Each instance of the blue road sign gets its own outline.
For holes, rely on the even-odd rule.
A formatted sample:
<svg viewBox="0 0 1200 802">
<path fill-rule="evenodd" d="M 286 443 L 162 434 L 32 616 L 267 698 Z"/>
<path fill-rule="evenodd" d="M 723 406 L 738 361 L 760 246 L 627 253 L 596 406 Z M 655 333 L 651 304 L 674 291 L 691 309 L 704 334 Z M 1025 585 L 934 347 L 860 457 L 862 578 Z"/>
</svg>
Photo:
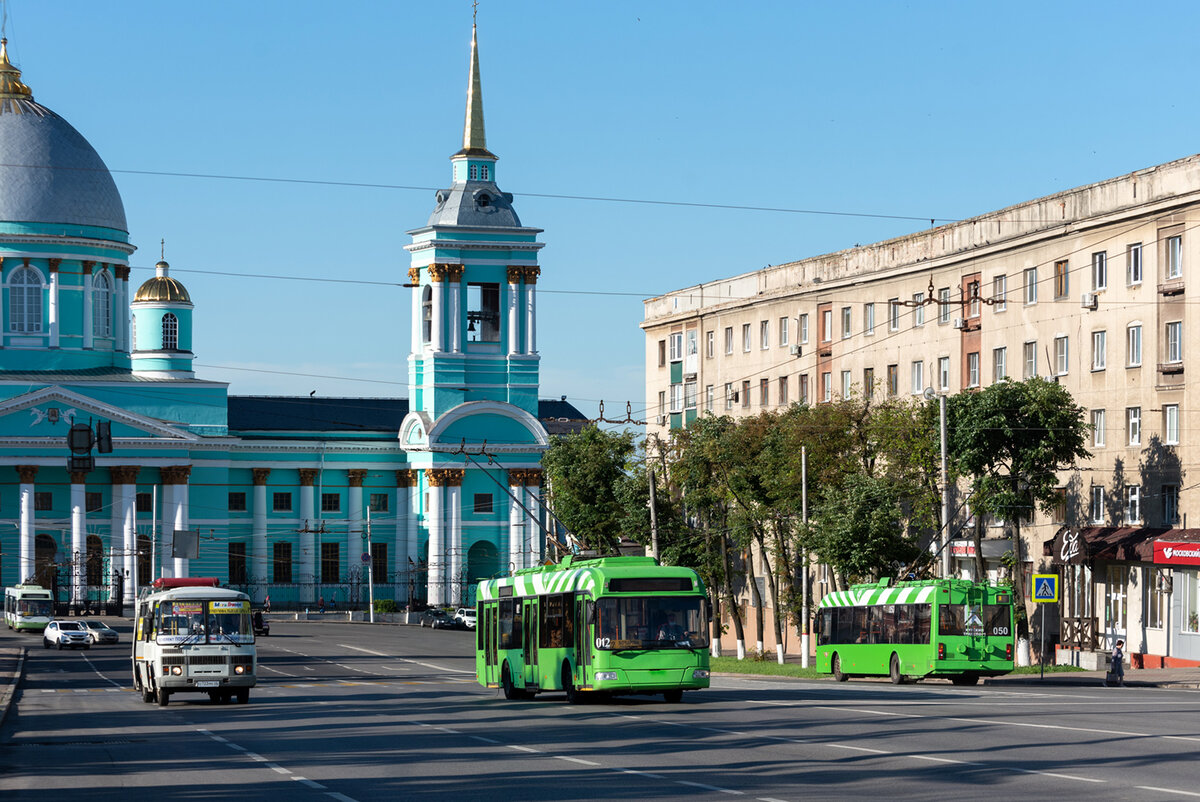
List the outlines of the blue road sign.
<svg viewBox="0 0 1200 802">
<path fill-rule="evenodd" d="M 1059 577 L 1054 574 L 1035 574 L 1033 577 L 1033 601 L 1036 603 L 1054 603 L 1058 602 L 1059 594 Z"/>
</svg>

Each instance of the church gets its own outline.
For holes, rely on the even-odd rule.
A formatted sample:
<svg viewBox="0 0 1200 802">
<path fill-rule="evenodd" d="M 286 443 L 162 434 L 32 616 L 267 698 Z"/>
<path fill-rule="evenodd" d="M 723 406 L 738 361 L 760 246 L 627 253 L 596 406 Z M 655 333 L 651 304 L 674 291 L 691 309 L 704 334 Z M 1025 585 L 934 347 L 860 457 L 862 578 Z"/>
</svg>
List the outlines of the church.
<svg viewBox="0 0 1200 802">
<path fill-rule="evenodd" d="M 551 434 L 580 428 L 583 415 L 565 400 L 540 400 L 537 336 L 538 229 L 524 226 L 496 179 L 497 158 L 486 146 L 477 40 L 473 29 L 462 147 L 450 157 L 452 173 L 426 224 L 409 232 L 412 319 L 407 399 L 231 396 L 227 384 L 198 377 L 193 369 L 193 317 L 206 311 L 162 260 L 142 285 L 130 287 L 131 244 L 121 196 L 99 153 L 66 120 L 39 102 L 0 42 L 0 583 L 39 582 L 72 607 L 130 606 L 139 589 L 157 577 L 212 576 L 275 606 L 360 607 L 369 596 L 442 605 L 473 603 L 473 582 L 534 564 L 545 556 L 548 531 L 539 461 Z"/>
</svg>

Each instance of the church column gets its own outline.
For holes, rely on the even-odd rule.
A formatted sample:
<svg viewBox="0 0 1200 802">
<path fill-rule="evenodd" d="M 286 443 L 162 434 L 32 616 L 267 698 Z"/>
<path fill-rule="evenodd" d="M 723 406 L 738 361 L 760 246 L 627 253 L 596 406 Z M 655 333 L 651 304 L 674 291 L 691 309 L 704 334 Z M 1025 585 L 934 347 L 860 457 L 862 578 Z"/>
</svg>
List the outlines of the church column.
<svg viewBox="0 0 1200 802">
<path fill-rule="evenodd" d="M 113 506 L 114 519 L 113 546 L 120 548 L 122 556 L 122 572 L 124 579 L 122 604 L 133 605 L 135 598 L 134 592 L 136 581 L 136 482 L 140 466 L 112 466 L 110 470 L 113 487 Z M 121 536 L 119 542 L 115 533 L 120 530 Z"/>
<path fill-rule="evenodd" d="M 71 601 L 74 606 L 84 601 L 85 562 L 85 517 L 87 472 L 72 471 L 70 475 L 71 545 L 72 567 Z"/>
<path fill-rule="evenodd" d="M 308 604 L 315 601 L 315 583 L 317 578 L 315 569 L 317 557 L 313 526 L 315 522 L 314 507 L 314 486 L 319 470 L 301 468 L 299 472 L 300 480 L 300 498 L 299 515 L 303 523 L 299 533 L 299 564 L 300 602 Z"/>
<path fill-rule="evenodd" d="M 49 348 L 60 348 L 60 321 L 61 317 L 60 304 L 60 281 L 59 268 L 62 260 L 58 258 L 49 259 L 48 268 L 50 282 L 49 289 L 49 308 L 48 312 Z"/>
<path fill-rule="evenodd" d="M 163 501 L 164 513 L 163 539 L 164 545 L 170 543 L 170 551 L 164 551 L 161 563 L 164 575 L 167 575 L 167 565 L 171 566 L 171 576 L 184 577 L 189 576 L 189 559 L 175 556 L 174 547 L 175 532 L 187 530 L 189 513 L 188 507 L 189 495 L 188 488 L 191 466 L 184 465 L 164 467 L 161 472 L 164 495 Z"/>
<path fill-rule="evenodd" d="M 93 285 L 92 276 L 95 263 L 91 261 L 81 261 L 83 280 L 84 299 L 83 314 L 83 349 L 90 349 L 94 348 L 93 299 Z"/>
<path fill-rule="evenodd" d="M 520 306 L 520 298 L 522 267 L 509 266 L 507 270 L 507 302 L 508 324 L 508 354 L 512 355 L 521 353 Z"/>
<path fill-rule="evenodd" d="M 394 583 L 398 585 L 415 570 L 418 557 L 417 544 L 416 517 L 412 506 L 417 478 L 416 471 L 403 469 L 395 471 L 396 493 L 395 510 L 396 514 L 393 568 Z M 408 582 L 401 590 L 406 595 L 408 591 Z M 398 603 L 401 596 L 397 595 Z"/>
<path fill-rule="evenodd" d="M 360 555 L 366 551 L 363 532 L 363 481 L 367 472 L 363 469 L 350 469 L 347 471 L 348 479 L 347 508 L 348 520 L 346 543 L 346 580 L 350 581 L 352 572 L 357 572 L 359 579 L 359 599 L 351 600 L 356 603 L 361 600 L 362 594 L 366 591 L 367 565 L 360 560 Z"/>
<path fill-rule="evenodd" d="M 445 312 L 444 308 L 445 300 L 445 292 L 446 266 L 439 264 L 430 264 L 429 269 L 432 286 L 431 338 L 430 343 L 431 351 L 436 353 L 445 350 L 445 339 L 444 326 Z"/>
<path fill-rule="evenodd" d="M 253 501 L 250 561 L 247 580 L 255 587 L 266 579 L 267 493 L 267 480 L 271 472 L 270 468 L 252 468 L 253 484 Z M 255 602 L 261 601 L 261 589 L 257 589 L 251 592 Z"/>
<path fill-rule="evenodd" d="M 509 469 L 508 474 L 508 483 L 511 495 L 508 540 L 508 567 L 511 572 L 525 567 L 522 555 L 522 545 L 524 541 L 525 515 L 522 505 L 524 500 L 525 469 Z"/>
<path fill-rule="evenodd" d="M 19 478 L 19 557 L 17 583 L 21 583 L 31 579 L 35 571 L 35 549 L 34 528 L 35 524 L 34 497 L 34 482 L 39 467 L 28 465 L 16 465 Z"/>
<path fill-rule="evenodd" d="M 117 281 L 117 289 L 114 302 L 117 306 L 115 311 L 114 342 L 114 351 L 121 352 L 131 352 L 128 334 L 129 324 L 129 313 L 128 280 L 130 269 L 128 265 L 115 265 L 114 268 Z"/>
<path fill-rule="evenodd" d="M 463 469 L 446 469 L 445 474 L 447 487 L 445 516 L 449 532 L 447 538 L 449 561 L 449 579 L 447 591 L 450 603 L 456 606 L 464 603 L 465 578 L 463 573 L 464 563 L 462 520 L 462 495 L 461 486 L 464 474 Z"/>
<path fill-rule="evenodd" d="M 442 506 L 443 492 L 443 471 L 428 469 L 425 472 L 429 493 L 428 507 L 426 511 L 426 523 L 428 532 L 427 603 L 432 606 L 439 606 L 445 603 L 444 587 L 445 565 L 443 538 L 444 530 Z"/>
<path fill-rule="evenodd" d="M 462 265 L 446 265 L 447 280 L 447 290 L 449 294 L 449 310 L 448 319 L 450 351 L 454 353 L 461 353 L 463 349 L 462 344 L 463 329 L 462 310 L 463 306 L 462 289 L 462 278 L 464 269 Z"/>
<path fill-rule="evenodd" d="M 539 562 L 541 555 L 541 528 L 538 524 L 538 518 L 542 507 L 539 496 L 542 474 L 541 469 L 530 469 L 525 472 L 525 505 L 528 511 L 526 515 L 524 551 L 526 561 L 525 566 L 530 567 Z"/>
<path fill-rule="evenodd" d="M 411 353 L 416 354 L 421 352 L 423 343 L 421 328 L 422 319 L 420 275 L 420 268 L 413 267 L 409 269 L 408 273 L 413 290 L 411 300 Z"/>
<path fill-rule="evenodd" d="M 526 293 L 526 340 L 527 344 L 526 353 L 531 354 L 537 353 L 536 336 L 536 285 L 537 279 L 540 274 L 540 268 L 535 266 L 528 266 L 523 269 Z"/>
<path fill-rule="evenodd" d="M 176 485 L 167 483 L 165 473 L 163 477 L 161 504 L 158 511 L 160 519 L 159 558 L 161 577 L 175 577 L 174 554 L 175 511 Z"/>
</svg>

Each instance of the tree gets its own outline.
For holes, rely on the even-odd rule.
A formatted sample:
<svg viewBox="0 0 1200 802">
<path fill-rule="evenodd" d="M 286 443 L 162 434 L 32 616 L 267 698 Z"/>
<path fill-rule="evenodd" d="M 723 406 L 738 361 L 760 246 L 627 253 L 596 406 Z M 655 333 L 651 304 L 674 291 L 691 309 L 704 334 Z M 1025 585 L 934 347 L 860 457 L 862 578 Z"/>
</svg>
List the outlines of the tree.
<svg viewBox="0 0 1200 802">
<path fill-rule="evenodd" d="M 894 566 L 912 561 L 919 550 L 916 538 L 908 533 L 902 505 L 906 492 L 902 485 L 886 477 L 853 474 L 846 477 L 840 486 L 826 486 L 818 504 L 808 541 L 820 560 L 828 564 L 838 576 L 851 580 L 876 579 L 883 573 L 893 574 Z"/>
<path fill-rule="evenodd" d="M 587 548 L 603 553 L 614 553 L 627 518 L 627 506 L 618 495 L 618 486 L 627 479 L 631 461 L 637 452 L 632 432 L 605 431 L 591 425 L 574 434 L 553 437 L 541 462 L 548 478 L 554 514 Z"/>
</svg>

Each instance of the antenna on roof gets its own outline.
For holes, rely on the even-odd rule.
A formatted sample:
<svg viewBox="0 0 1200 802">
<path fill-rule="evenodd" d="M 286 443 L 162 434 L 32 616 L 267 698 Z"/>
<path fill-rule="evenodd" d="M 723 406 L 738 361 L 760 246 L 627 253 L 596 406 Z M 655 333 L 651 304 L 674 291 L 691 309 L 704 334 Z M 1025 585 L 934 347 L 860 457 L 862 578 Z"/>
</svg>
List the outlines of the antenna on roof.
<svg viewBox="0 0 1200 802">
<path fill-rule="evenodd" d="M 478 6 L 479 4 L 478 0 L 473 0 L 472 4 L 473 12 L 473 27 L 476 23 L 477 13 Z"/>
<path fill-rule="evenodd" d="M 160 240 L 160 259 L 165 260 L 165 237 Z"/>
</svg>

